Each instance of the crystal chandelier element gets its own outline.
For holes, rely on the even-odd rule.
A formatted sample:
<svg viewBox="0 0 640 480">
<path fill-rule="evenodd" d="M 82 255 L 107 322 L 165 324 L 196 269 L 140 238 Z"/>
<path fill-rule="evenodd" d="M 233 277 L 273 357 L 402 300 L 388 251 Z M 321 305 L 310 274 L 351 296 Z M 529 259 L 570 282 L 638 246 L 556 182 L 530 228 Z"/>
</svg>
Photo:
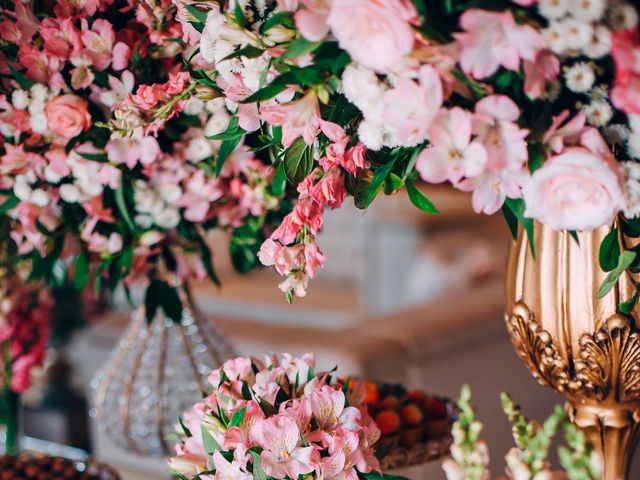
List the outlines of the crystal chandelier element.
<svg viewBox="0 0 640 480">
<path fill-rule="evenodd" d="M 107 365 L 92 382 L 95 407 L 92 412 L 98 419 L 100 428 L 119 447 L 138 454 L 150 456 L 166 456 L 172 452 L 172 443 L 166 440 L 167 435 L 175 431 L 179 415 L 202 397 L 202 392 L 206 390 L 208 374 L 226 360 L 235 356 L 235 352 L 224 336 L 195 308 L 187 287 L 179 286 L 183 307 L 181 323 L 177 323 L 165 317 L 160 309 L 152 321 L 147 323 L 144 305 L 133 314 L 131 324 L 117 344 Z"/>
</svg>

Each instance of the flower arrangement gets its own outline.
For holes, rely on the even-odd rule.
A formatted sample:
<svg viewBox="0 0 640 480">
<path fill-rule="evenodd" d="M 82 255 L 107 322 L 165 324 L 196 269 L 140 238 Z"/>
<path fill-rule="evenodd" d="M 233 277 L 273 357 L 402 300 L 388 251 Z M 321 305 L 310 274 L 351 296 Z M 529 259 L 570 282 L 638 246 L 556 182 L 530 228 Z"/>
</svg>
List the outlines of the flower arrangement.
<svg viewBox="0 0 640 480">
<path fill-rule="evenodd" d="M 285 178 L 296 203 L 259 249 L 260 262 L 274 267 L 285 278 L 280 287 L 290 298 L 304 295 L 309 281 L 325 261 L 316 240 L 326 209 L 339 208 L 349 194 L 359 208 L 366 208 L 381 192 L 391 194 L 405 188 L 412 203 L 426 213 L 438 212 L 417 182 L 448 183 L 459 190 L 471 192 L 473 209 L 490 215 L 502 210 L 514 235 L 519 223 L 530 234 L 535 220 L 568 231 L 588 231 L 617 221 L 626 234 L 639 232 L 640 139 L 637 53 L 640 48 L 637 8 L 625 1 L 579 0 L 481 0 L 472 6 L 454 1 L 366 0 L 241 0 L 206 4 L 175 1 L 184 31 L 189 30 L 188 41 L 209 65 L 186 80 L 184 93 L 207 87 L 223 97 L 232 119 L 224 133 L 210 137 L 227 143 L 243 141 L 269 150 L 274 171 Z M 615 279 L 636 261 L 635 252 L 606 247 L 601 264 Z M 162 120 L 163 113 L 146 118 L 150 125 Z"/>
<path fill-rule="evenodd" d="M 182 479 L 215 479 L 232 478 L 240 480 L 273 478 L 279 480 L 305 478 L 331 479 L 398 478 L 381 475 L 375 448 L 381 433 L 362 403 L 366 395 L 366 388 L 362 382 L 337 382 L 331 372 L 315 373 L 315 360 L 310 354 L 299 358 L 283 355 L 266 358 L 264 362 L 246 357 L 230 360 L 209 375 L 212 392 L 185 414 L 180 423 L 177 455 L 168 462 L 172 470 Z"/>
<path fill-rule="evenodd" d="M 507 394 L 501 396 L 503 409 L 512 424 L 513 436 L 517 446 L 511 449 L 506 457 L 508 479 L 531 480 L 596 480 L 601 478 L 602 461 L 587 442 L 585 435 L 569 422 L 566 413 L 560 406 L 542 424 L 528 420 Z M 487 445 L 480 437 L 483 426 L 476 420 L 474 411 L 470 404 L 471 396 L 470 389 L 466 385 L 462 390 L 459 404 L 460 414 L 453 428 L 454 444 L 451 449 L 452 458 L 444 461 L 443 468 L 449 480 L 489 480 L 489 454 Z M 558 456 L 564 470 L 560 471 L 552 470 L 548 459 L 549 449 L 559 427 L 563 428 L 567 445 L 559 447 Z"/>
<path fill-rule="evenodd" d="M 29 262 L 33 277 L 60 287 L 70 275 L 79 290 L 89 285 L 127 288 L 136 278 L 149 279 L 146 300 L 149 312 L 161 306 L 172 319 L 180 315 L 178 292 L 162 278 L 167 270 L 182 279 L 217 279 L 206 238 L 211 228 L 221 228 L 230 233 L 232 254 L 237 269 L 247 271 L 257 263 L 256 254 L 272 216 L 277 219 L 283 193 L 268 164 L 258 159 L 252 149 L 238 140 L 228 143 L 205 138 L 227 130 L 231 119 L 223 99 L 191 84 L 192 75 L 206 60 L 187 43 L 192 28 L 177 21 L 182 9 L 167 0 L 106 0 L 66 1 L 43 4 L 16 0 L 1 3 L 0 14 L 0 220 L 7 235 L 2 237 L 2 252 L 14 252 L 17 261 Z"/>
</svg>

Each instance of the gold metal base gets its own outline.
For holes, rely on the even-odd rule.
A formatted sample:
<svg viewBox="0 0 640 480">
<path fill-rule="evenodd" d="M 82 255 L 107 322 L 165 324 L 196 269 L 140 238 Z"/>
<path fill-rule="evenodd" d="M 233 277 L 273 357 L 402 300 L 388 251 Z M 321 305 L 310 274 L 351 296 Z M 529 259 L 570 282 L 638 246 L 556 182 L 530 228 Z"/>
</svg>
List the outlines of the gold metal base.
<svg viewBox="0 0 640 480">
<path fill-rule="evenodd" d="M 618 304 L 632 297 L 634 286 L 631 278 L 624 277 L 604 299 L 596 299 L 596 292 L 606 274 L 600 270 L 598 263 L 598 246 L 609 229 L 602 229 L 586 234 L 579 234 L 579 244 L 567 234 L 536 225 L 534 239 L 536 258 L 530 253 L 525 236 L 521 234 L 512 251 L 508 269 L 506 325 L 517 353 L 539 382 L 558 391 L 567 399 L 569 416 L 588 436 L 594 446 L 603 456 L 603 480 L 627 479 L 631 460 L 640 436 L 640 331 L 638 327 L 638 307 L 628 315 L 618 313 Z"/>
</svg>

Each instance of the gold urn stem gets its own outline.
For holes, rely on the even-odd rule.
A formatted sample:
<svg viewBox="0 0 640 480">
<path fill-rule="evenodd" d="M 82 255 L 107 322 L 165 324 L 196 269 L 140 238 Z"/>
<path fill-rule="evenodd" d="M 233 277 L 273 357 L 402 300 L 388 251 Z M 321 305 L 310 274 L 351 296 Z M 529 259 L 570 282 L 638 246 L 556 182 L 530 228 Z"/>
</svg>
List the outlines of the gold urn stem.
<svg viewBox="0 0 640 480">
<path fill-rule="evenodd" d="M 639 405 L 628 406 L 612 403 L 577 405 L 569 404 L 568 410 L 572 420 L 586 435 L 596 451 L 600 453 L 603 463 L 603 480 L 621 480 L 629 478 L 630 463 L 637 445 L 640 431 L 638 422 L 634 417 L 640 415 Z"/>
</svg>

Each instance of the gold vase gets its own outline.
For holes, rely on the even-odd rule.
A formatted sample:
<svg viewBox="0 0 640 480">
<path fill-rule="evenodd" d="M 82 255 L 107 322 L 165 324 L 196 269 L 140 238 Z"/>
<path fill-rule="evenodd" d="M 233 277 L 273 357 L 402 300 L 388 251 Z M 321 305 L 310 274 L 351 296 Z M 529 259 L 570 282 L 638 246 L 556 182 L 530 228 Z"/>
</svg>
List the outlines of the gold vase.
<svg viewBox="0 0 640 480">
<path fill-rule="evenodd" d="M 600 269 L 598 257 L 600 243 L 610 230 L 607 226 L 588 233 L 578 234 L 578 242 L 569 234 L 536 223 L 534 233 L 535 258 L 529 247 L 527 236 L 521 231 L 511 250 L 506 279 L 506 321 L 508 330 L 517 353 L 539 382 L 560 392 L 568 402 L 568 411 L 571 418 L 588 436 L 593 445 L 603 456 L 603 480 L 628 479 L 630 461 L 639 439 L 640 403 L 640 337 L 638 333 L 640 309 L 636 306 L 629 316 L 619 312 L 618 305 L 632 297 L 634 290 L 633 280 L 625 273 L 610 292 L 599 300 L 595 296 L 607 274 Z"/>
</svg>

